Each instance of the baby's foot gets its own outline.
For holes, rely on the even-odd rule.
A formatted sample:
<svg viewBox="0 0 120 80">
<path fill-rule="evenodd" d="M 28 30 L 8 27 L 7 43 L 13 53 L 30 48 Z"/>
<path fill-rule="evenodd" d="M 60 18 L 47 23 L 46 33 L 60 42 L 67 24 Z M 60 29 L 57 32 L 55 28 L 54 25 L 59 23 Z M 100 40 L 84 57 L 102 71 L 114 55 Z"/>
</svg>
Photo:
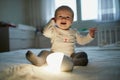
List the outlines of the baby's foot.
<svg viewBox="0 0 120 80">
<path fill-rule="evenodd" d="M 87 66 L 88 62 L 88 59 L 86 58 L 82 58 L 78 59 L 73 59 L 74 65 L 75 66 Z"/>
<path fill-rule="evenodd" d="M 76 53 L 75 57 L 78 58 L 86 58 L 87 59 L 88 58 L 87 53 L 83 52 L 79 52 L 77 53 Z"/>
<path fill-rule="evenodd" d="M 41 66 L 42 64 L 39 57 L 38 57 L 31 52 L 32 51 L 27 51 L 26 56 L 27 60 L 29 60 L 32 64 L 37 66 Z"/>
</svg>

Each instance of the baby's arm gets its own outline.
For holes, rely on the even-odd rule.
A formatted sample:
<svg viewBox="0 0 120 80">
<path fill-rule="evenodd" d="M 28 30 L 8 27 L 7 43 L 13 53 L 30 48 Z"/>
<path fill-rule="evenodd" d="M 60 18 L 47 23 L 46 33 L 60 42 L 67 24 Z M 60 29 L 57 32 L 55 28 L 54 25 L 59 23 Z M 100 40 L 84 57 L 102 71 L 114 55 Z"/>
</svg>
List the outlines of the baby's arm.
<svg viewBox="0 0 120 80">
<path fill-rule="evenodd" d="M 52 33 L 54 28 L 55 22 L 52 18 L 45 27 L 43 31 L 43 35 L 49 38 L 51 38 Z"/>
<path fill-rule="evenodd" d="M 87 36 L 83 36 L 79 34 L 81 33 L 77 33 L 76 36 L 77 43 L 81 44 L 79 45 L 84 45 L 88 43 L 89 43 L 94 39 L 95 35 L 96 28 L 90 28 L 89 30 L 89 34 L 88 32 Z"/>
</svg>

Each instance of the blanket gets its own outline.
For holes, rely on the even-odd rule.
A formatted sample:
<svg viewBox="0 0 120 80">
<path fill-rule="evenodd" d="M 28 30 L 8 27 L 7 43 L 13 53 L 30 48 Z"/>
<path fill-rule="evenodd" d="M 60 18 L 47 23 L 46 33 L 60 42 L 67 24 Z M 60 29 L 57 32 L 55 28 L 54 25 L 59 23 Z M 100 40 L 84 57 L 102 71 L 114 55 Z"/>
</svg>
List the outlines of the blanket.
<svg viewBox="0 0 120 80">
<path fill-rule="evenodd" d="M 47 64 L 44 65 L 40 67 L 32 65 L 25 57 L 25 53 L 29 50 L 33 51 L 36 55 L 43 49 L 31 49 L 19 50 L 7 52 L 0 53 L 0 80 L 119 80 L 120 78 L 120 52 L 119 48 L 118 50 L 103 50 L 87 48 L 82 48 L 84 49 L 79 48 L 75 50 L 78 51 L 83 50 L 88 53 L 89 62 L 87 66 L 74 66 L 74 68 L 72 72 L 55 72 L 52 70 L 48 70 L 47 68 Z"/>
</svg>

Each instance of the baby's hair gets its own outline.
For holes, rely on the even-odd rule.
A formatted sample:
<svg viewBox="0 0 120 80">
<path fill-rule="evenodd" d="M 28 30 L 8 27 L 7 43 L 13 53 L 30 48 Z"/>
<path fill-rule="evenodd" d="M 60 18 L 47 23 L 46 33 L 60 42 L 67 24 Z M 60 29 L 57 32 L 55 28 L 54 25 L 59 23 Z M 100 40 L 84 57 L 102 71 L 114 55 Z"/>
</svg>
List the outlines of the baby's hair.
<svg viewBox="0 0 120 80">
<path fill-rule="evenodd" d="M 55 16 L 56 17 L 57 16 L 57 12 L 61 10 L 66 10 L 72 13 L 72 17 L 74 17 L 74 13 L 72 9 L 70 7 L 63 5 L 65 6 L 61 6 L 56 9 L 54 17 Z"/>
</svg>

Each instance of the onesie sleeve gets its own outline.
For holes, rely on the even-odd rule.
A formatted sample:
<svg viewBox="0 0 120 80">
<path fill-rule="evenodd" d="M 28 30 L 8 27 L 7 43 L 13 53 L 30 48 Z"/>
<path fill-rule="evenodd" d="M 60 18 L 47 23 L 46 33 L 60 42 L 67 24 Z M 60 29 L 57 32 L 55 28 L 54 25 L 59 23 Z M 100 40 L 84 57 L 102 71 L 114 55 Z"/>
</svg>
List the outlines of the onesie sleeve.
<svg viewBox="0 0 120 80">
<path fill-rule="evenodd" d="M 43 31 L 43 35 L 49 38 L 53 37 L 52 36 L 55 24 L 54 20 L 52 18 L 45 27 Z"/>
<path fill-rule="evenodd" d="M 79 34 L 81 33 L 77 32 L 76 35 L 76 40 L 78 44 L 83 45 L 84 45 L 91 42 L 94 38 L 91 37 L 89 33 L 85 36 Z"/>
</svg>

